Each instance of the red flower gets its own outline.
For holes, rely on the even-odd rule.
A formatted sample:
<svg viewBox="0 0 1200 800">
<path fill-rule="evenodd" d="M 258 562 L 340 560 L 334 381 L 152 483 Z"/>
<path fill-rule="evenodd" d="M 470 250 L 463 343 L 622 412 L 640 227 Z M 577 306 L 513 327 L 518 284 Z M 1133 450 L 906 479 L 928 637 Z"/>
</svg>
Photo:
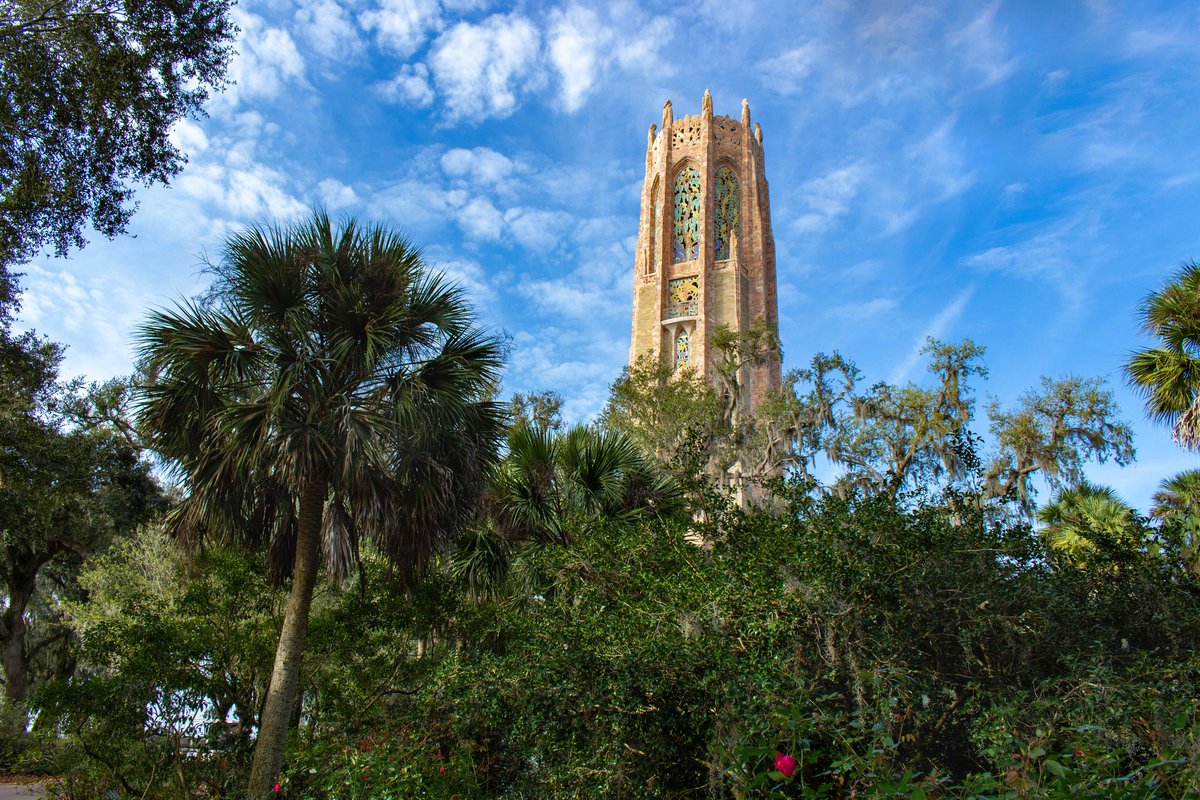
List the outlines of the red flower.
<svg viewBox="0 0 1200 800">
<path fill-rule="evenodd" d="M 1081 750 L 1075 750 L 1074 752 L 1074 756 L 1079 757 L 1080 757 L 1084 756 L 1084 752 Z"/>
<path fill-rule="evenodd" d="M 795 772 L 797 767 L 797 761 L 793 756 L 777 751 L 774 761 L 774 768 L 786 778 L 791 778 Z"/>
<path fill-rule="evenodd" d="M 277 795 L 281 790 L 281 785 L 278 781 L 274 785 L 274 791 Z"/>
<path fill-rule="evenodd" d="M 439 773 L 445 774 L 445 766 L 443 765 L 441 766 L 439 766 Z"/>
</svg>

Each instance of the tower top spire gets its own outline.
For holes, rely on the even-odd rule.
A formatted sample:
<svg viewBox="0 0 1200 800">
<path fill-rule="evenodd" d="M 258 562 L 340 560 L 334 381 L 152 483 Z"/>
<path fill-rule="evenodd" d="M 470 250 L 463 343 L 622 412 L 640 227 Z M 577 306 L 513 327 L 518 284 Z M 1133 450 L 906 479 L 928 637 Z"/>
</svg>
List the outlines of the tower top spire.
<svg viewBox="0 0 1200 800">
<path fill-rule="evenodd" d="M 712 99 L 709 91 L 706 87 L 702 101 L 702 114 L 711 117 L 713 113 Z"/>
</svg>

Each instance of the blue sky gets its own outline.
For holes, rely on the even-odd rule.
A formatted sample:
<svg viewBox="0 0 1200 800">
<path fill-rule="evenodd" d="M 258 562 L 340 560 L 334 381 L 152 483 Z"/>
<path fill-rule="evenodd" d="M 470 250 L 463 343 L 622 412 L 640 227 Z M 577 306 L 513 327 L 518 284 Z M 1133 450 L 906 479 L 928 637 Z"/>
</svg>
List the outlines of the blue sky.
<svg viewBox="0 0 1200 800">
<path fill-rule="evenodd" d="M 467 288 L 483 319 L 513 337 L 505 391 L 553 389 L 565 396 L 567 417 L 584 421 L 599 410 L 629 353 L 633 255 L 647 130 L 669 97 L 677 116 L 699 112 L 703 91 L 710 88 L 716 113 L 737 116 L 743 97 L 762 126 L 776 244 L 784 367 L 801 366 L 814 352 L 837 350 L 856 361 L 868 382 L 924 379 L 917 351 L 926 336 L 984 343 L 991 375 L 977 393 L 1008 405 L 1045 375 L 1106 376 L 1137 433 L 1138 464 L 1091 471 L 1141 509 L 1160 480 L 1198 462 L 1172 445 L 1167 431 L 1144 420 L 1140 401 L 1123 386 L 1121 362 L 1138 345 L 1135 304 L 1186 260 L 1200 257 L 1200 90 L 1194 48 L 1200 37 L 1200 8 L 1190 2 L 852 2 L 848 0 L 658 3 L 490 3 L 484 0 L 244 0 L 233 11 L 241 31 L 229 89 L 208 102 L 208 117 L 179 125 L 174 136 L 191 161 L 171 187 L 144 189 L 129 238 L 97 242 L 66 260 L 42 257 L 25 267 L 23 323 L 69 346 L 64 371 L 100 379 L 132 371 L 131 332 L 152 308 L 202 290 L 201 255 L 217 253 L 223 235 L 248 223 L 300 216 L 312 205 L 394 223 Z"/>
</svg>

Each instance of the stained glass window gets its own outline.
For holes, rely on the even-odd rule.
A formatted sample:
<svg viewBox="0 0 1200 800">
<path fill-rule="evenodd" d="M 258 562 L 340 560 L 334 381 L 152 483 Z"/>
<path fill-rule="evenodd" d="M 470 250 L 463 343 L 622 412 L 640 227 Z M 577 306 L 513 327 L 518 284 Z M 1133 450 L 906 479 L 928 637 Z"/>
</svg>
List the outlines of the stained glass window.
<svg viewBox="0 0 1200 800">
<path fill-rule="evenodd" d="M 668 304 L 664 318 L 668 319 L 687 316 L 696 316 L 698 312 L 699 288 L 698 276 L 673 279 L 668 282 Z"/>
<path fill-rule="evenodd" d="M 675 181 L 674 196 L 674 262 L 681 262 L 698 258 L 699 250 L 702 199 L 700 176 L 697 170 L 691 167 L 686 167 L 679 172 Z"/>
<path fill-rule="evenodd" d="M 680 369 L 688 366 L 690 359 L 690 336 L 687 330 L 681 330 L 676 334 L 675 347 L 675 369 Z"/>
<path fill-rule="evenodd" d="M 731 258 L 731 249 L 730 245 L 733 235 L 738 233 L 740 209 L 740 196 L 738 180 L 733 171 L 727 167 L 722 167 L 716 171 L 714 191 L 714 217 L 715 259 L 722 260 Z"/>
</svg>

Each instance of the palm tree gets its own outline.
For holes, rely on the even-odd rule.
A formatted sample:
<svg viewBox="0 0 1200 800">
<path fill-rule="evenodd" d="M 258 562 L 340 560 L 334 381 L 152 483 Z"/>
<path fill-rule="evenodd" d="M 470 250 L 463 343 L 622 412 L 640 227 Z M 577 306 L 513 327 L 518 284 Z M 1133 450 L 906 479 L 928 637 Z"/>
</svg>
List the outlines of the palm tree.
<svg viewBox="0 0 1200 800">
<path fill-rule="evenodd" d="M 1060 490 L 1052 502 L 1037 510 L 1037 519 L 1044 524 L 1042 531 L 1052 549 L 1063 553 L 1073 559 L 1081 559 L 1098 552 L 1122 553 L 1131 551 L 1142 543 L 1144 533 L 1137 520 L 1134 510 L 1118 498 L 1112 488 L 1082 484 Z"/>
<path fill-rule="evenodd" d="M 1143 332 L 1159 338 L 1159 346 L 1133 353 L 1125 365 L 1131 384 L 1144 395 L 1148 414 L 1154 419 L 1173 425 L 1173 437 L 1184 447 L 1200 449 L 1200 264 L 1192 262 L 1184 265 L 1170 282 L 1144 299 L 1138 309 Z"/>
<path fill-rule="evenodd" d="M 171 519 L 178 533 L 186 537 L 220 536 L 267 548 L 280 577 L 291 577 L 291 587 L 257 740 L 249 784 L 250 798 L 267 797 L 282 764 L 320 556 L 343 572 L 366 538 L 395 563 L 402 578 L 412 582 L 473 512 L 473 501 L 497 452 L 503 416 L 498 406 L 481 398 L 496 379 L 503 358 L 500 340 L 477 327 L 461 291 L 428 272 L 418 251 L 389 229 L 346 221 L 336 226 L 320 211 L 310 219 L 286 227 L 252 228 L 228 237 L 207 298 L 154 312 L 140 333 L 140 367 L 145 375 L 138 417 L 152 444 L 182 478 L 186 497 Z"/>
<path fill-rule="evenodd" d="M 562 435 L 540 426 L 518 425 L 510 433 L 506 458 L 489 475 L 483 518 L 471 534 L 462 538 L 450 565 L 451 572 L 461 578 L 472 595 L 480 599 L 495 597 L 503 591 L 512 568 L 529 546 L 547 545 L 569 546 L 572 540 L 598 520 L 630 523 L 644 513 L 654 513 L 673 508 L 681 497 L 677 486 L 624 434 L 579 425 Z"/>
<path fill-rule="evenodd" d="M 1161 520 L 1164 524 L 1177 526 L 1184 538 L 1181 554 L 1186 570 L 1200 578 L 1200 469 L 1192 469 L 1180 473 L 1162 482 L 1159 490 L 1153 496 L 1151 516 Z"/>
</svg>

